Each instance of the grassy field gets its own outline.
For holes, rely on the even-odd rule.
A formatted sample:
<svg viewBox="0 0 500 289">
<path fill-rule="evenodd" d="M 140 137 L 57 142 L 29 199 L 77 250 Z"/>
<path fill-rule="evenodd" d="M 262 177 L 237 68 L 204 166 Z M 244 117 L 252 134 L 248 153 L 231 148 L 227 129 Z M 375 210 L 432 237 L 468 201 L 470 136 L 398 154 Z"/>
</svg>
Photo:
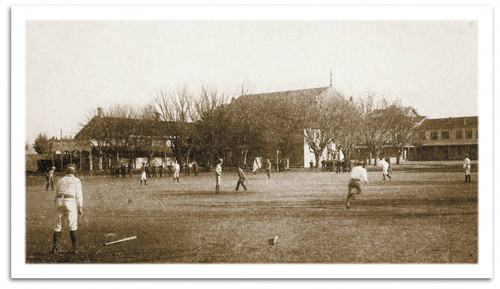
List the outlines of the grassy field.
<svg viewBox="0 0 500 289">
<path fill-rule="evenodd" d="M 247 191 L 234 192 L 238 174 L 234 172 L 223 172 L 222 195 L 214 195 L 214 174 L 203 174 L 196 177 L 181 177 L 181 183 L 173 183 L 169 177 L 148 180 L 148 186 L 140 186 L 138 175 L 130 179 L 115 179 L 105 176 L 81 176 L 84 189 L 85 213 L 79 218 L 80 255 L 66 254 L 50 255 L 54 217 L 53 191 L 45 192 L 45 178 L 34 176 L 27 176 L 26 207 L 26 263 L 329 263 L 333 264 L 354 263 L 478 263 L 478 198 L 477 173 L 472 174 L 473 183 L 464 183 L 463 173 L 459 171 L 436 172 L 416 165 L 414 169 L 395 171 L 391 181 L 381 181 L 381 172 L 369 171 L 369 184 L 363 186 L 363 194 L 357 197 L 350 210 L 344 206 L 349 175 L 321 172 L 292 171 L 273 174 L 269 181 L 263 172 L 256 175 L 248 174 Z M 136 240 L 103 247 L 103 242 L 122 238 L 137 235 Z M 72 244 L 65 226 L 62 237 L 62 249 L 69 252 Z M 268 245 L 268 238 L 278 237 L 277 245 Z"/>
</svg>

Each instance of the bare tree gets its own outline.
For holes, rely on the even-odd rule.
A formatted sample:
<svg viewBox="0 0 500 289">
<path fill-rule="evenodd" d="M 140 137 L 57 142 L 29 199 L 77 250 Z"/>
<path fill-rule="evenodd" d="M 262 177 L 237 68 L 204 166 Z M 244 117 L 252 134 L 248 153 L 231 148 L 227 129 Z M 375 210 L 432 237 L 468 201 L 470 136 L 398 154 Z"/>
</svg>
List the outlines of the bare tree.
<svg viewBox="0 0 500 289">
<path fill-rule="evenodd" d="M 398 153 L 396 161 L 398 165 L 400 162 L 400 158 L 405 147 L 405 146 L 411 142 L 416 134 L 420 132 L 420 125 L 425 118 L 419 115 L 414 108 L 402 106 L 398 101 L 388 107 L 385 111 L 385 113 L 390 120 L 388 121 L 392 124 L 388 132 L 389 139 L 392 145 Z"/>
<path fill-rule="evenodd" d="M 366 97 L 361 100 L 361 111 L 364 128 L 363 133 L 363 141 L 370 152 L 371 156 L 375 158 L 375 166 L 377 163 L 379 158 L 382 153 L 385 146 L 390 144 L 388 133 L 391 128 L 394 124 L 394 120 L 387 116 L 387 107 L 389 106 L 386 100 L 382 98 L 383 99 L 378 100 L 374 93 L 369 93 Z M 369 161 L 371 164 L 371 159 Z"/>
<path fill-rule="evenodd" d="M 316 100 L 316 103 L 309 109 L 305 118 L 305 140 L 307 143 L 311 152 L 314 153 L 317 167 L 318 165 L 320 157 L 326 148 L 328 144 L 335 141 L 338 132 L 341 130 L 343 122 L 343 111 L 345 104 L 345 99 L 340 96 L 334 96 L 328 94 L 324 95 L 320 95 Z"/>
<path fill-rule="evenodd" d="M 361 109 L 359 103 L 354 102 L 352 97 L 348 100 L 343 100 L 342 104 L 340 121 L 341 123 L 335 135 L 335 142 L 337 147 L 341 148 L 344 158 L 348 160 L 351 159 L 351 153 L 354 148 L 362 142 L 363 131 L 364 127 L 361 118 Z"/>
<path fill-rule="evenodd" d="M 230 123 L 227 103 L 228 105 L 229 96 L 223 92 L 219 92 L 215 87 L 202 86 L 199 96 L 194 102 L 192 115 L 192 119 L 196 120 L 195 133 L 196 142 L 199 148 L 203 148 L 200 153 L 204 151 L 206 160 L 214 160 L 214 158 L 223 158 L 231 150 L 230 141 L 228 137 L 230 127 Z"/>
<path fill-rule="evenodd" d="M 155 116 L 154 118 L 161 124 L 156 129 L 157 135 L 167 142 L 174 155 L 177 160 L 188 159 L 190 153 L 193 134 L 193 96 L 186 87 L 173 91 L 159 90 L 157 98 L 153 101 L 152 110 Z"/>
</svg>

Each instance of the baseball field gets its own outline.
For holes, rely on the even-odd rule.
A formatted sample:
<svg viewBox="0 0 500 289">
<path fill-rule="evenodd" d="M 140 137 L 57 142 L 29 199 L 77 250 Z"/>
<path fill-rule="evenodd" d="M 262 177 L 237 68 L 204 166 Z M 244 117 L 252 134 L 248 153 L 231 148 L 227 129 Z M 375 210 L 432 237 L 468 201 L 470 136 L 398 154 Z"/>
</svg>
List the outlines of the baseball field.
<svg viewBox="0 0 500 289">
<path fill-rule="evenodd" d="M 197 176 L 181 177 L 180 183 L 173 183 L 169 177 L 150 179 L 147 186 L 140 186 L 138 175 L 124 179 L 105 176 L 79 176 L 83 183 L 84 213 L 79 219 L 80 254 L 72 256 L 70 236 L 66 225 L 62 235 L 62 251 L 67 253 L 50 255 L 55 214 L 52 190 L 45 191 L 45 178 L 40 176 L 26 176 L 26 263 L 326 263 L 333 264 L 356 263 L 478 263 L 478 193 L 477 172 L 472 173 L 472 183 L 465 183 L 460 165 L 426 164 L 407 166 L 395 166 L 392 180 L 383 181 L 380 170 L 369 168 L 368 176 L 370 183 L 362 186 L 363 191 L 351 205 L 351 209 L 346 209 L 345 202 L 349 174 L 316 171 L 294 170 L 272 174 L 270 181 L 262 170 L 255 175 L 248 171 L 247 190 L 234 191 L 238 177 L 235 170 L 224 169 L 220 195 L 214 195 L 215 179 L 213 173 L 204 173 Z M 107 246 L 102 244 L 132 236 L 136 239 Z M 267 241 L 278 236 L 276 244 L 270 245 Z"/>
</svg>

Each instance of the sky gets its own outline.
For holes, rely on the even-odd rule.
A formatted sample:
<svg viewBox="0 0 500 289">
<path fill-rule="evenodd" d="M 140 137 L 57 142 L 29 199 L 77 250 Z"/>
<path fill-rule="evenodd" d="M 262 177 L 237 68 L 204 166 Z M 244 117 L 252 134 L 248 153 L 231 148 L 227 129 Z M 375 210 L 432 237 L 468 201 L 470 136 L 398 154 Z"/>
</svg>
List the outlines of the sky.
<svg viewBox="0 0 500 289">
<path fill-rule="evenodd" d="M 176 21 L 28 21 L 26 28 L 26 139 L 31 145 L 39 132 L 50 136 L 74 136 L 86 122 L 90 111 L 99 107 L 109 107 L 117 104 L 139 106 L 151 103 L 160 90 L 168 91 L 183 87 L 195 92 L 203 85 L 209 85 L 229 94 L 237 96 L 243 83 L 250 93 L 268 92 L 329 86 L 331 70 L 333 74 L 333 86 L 346 96 L 361 97 L 370 92 L 393 100 L 398 99 L 405 105 L 412 106 L 422 115 L 434 118 L 478 115 L 477 23 L 466 21 Z"/>
</svg>

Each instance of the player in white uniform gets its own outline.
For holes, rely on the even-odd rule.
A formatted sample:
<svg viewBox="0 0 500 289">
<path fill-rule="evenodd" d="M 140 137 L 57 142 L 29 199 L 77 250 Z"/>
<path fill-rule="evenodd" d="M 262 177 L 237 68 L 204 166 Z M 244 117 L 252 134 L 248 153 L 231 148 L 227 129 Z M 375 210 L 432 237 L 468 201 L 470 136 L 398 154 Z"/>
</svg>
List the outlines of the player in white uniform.
<svg viewBox="0 0 500 289">
<path fill-rule="evenodd" d="M 463 167 L 465 174 L 465 182 L 471 182 L 470 173 L 471 166 L 471 162 L 467 153 L 464 162 Z"/>
<path fill-rule="evenodd" d="M 382 169 L 383 179 L 384 181 L 386 176 L 390 179 L 391 179 L 391 175 L 390 177 L 388 170 L 390 165 L 389 164 L 384 158 L 382 158 L 379 163 L 379 167 L 383 168 Z"/>
<path fill-rule="evenodd" d="M 50 185 L 52 191 L 53 189 L 54 191 L 54 183 L 53 179 L 54 177 L 55 167 L 51 167 L 51 169 L 47 172 L 46 179 L 46 190 L 47 192 Z"/>
<path fill-rule="evenodd" d="M 74 176 L 76 170 L 74 165 L 71 164 L 67 166 L 66 174 L 63 178 L 59 179 L 56 185 L 55 200 L 57 218 L 53 236 L 53 247 L 51 253 L 53 254 L 58 252 L 59 248 L 59 243 L 61 234 L 63 217 L 67 218 L 69 224 L 70 236 L 72 241 L 73 251 L 72 251 L 75 255 L 78 251 L 77 240 L 77 230 L 78 228 L 77 223 L 78 215 L 83 215 L 83 202 L 82 185 L 80 180 Z"/>
<path fill-rule="evenodd" d="M 173 175 L 173 180 L 175 183 L 176 179 L 178 183 L 179 182 L 180 166 L 178 163 L 177 159 L 173 165 L 174 172 Z"/>
<path fill-rule="evenodd" d="M 351 171 L 351 177 L 349 181 L 348 187 L 348 191 L 346 203 L 346 208 L 349 209 L 350 207 L 350 201 L 352 197 L 356 194 L 361 194 L 360 180 L 361 181 L 365 181 L 363 182 L 368 183 L 367 172 L 365 168 L 365 163 L 361 164 L 356 164 L 356 165 Z M 355 190 L 355 192 L 352 191 Z"/>
<path fill-rule="evenodd" d="M 146 165 L 144 162 L 140 170 L 141 172 L 141 178 L 140 180 L 141 186 L 143 181 L 144 181 L 144 184 L 147 185 L 147 180 Z"/>
<path fill-rule="evenodd" d="M 266 169 L 266 173 L 269 180 L 270 179 L 271 169 L 272 165 L 269 159 L 267 159 Z"/>
<path fill-rule="evenodd" d="M 216 166 L 215 170 L 216 184 L 215 193 L 218 194 L 220 193 L 220 185 L 221 181 L 222 167 L 223 160 L 221 159 L 219 159 L 219 161 Z"/>
</svg>

